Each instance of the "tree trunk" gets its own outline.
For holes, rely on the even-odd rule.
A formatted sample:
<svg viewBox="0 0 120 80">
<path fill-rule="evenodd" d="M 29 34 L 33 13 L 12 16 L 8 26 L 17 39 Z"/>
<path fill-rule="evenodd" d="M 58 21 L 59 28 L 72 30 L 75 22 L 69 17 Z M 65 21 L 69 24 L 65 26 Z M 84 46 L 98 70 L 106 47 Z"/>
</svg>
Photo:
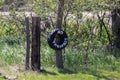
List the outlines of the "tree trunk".
<svg viewBox="0 0 120 80">
<path fill-rule="evenodd" d="M 25 21 L 26 33 L 26 58 L 25 69 L 28 70 L 29 68 L 29 62 L 30 50 L 30 36 L 29 23 L 29 18 L 27 17 L 26 16 Z"/>
<path fill-rule="evenodd" d="M 59 0 L 58 10 L 57 17 L 57 22 L 56 26 L 57 28 L 61 28 L 62 24 L 63 15 L 64 7 L 64 0 Z M 62 54 L 62 50 L 57 50 L 55 51 L 56 55 L 56 64 L 58 68 L 64 68 Z"/>
<path fill-rule="evenodd" d="M 115 37 L 114 40 L 114 44 L 116 48 L 120 49 L 120 9 L 114 9 L 112 12 L 112 27 L 113 33 Z"/>
<path fill-rule="evenodd" d="M 38 17 L 32 17 L 32 47 L 31 60 L 31 66 L 32 70 L 36 71 L 40 71 L 40 65 L 41 67 L 40 60 L 40 18 Z"/>
</svg>

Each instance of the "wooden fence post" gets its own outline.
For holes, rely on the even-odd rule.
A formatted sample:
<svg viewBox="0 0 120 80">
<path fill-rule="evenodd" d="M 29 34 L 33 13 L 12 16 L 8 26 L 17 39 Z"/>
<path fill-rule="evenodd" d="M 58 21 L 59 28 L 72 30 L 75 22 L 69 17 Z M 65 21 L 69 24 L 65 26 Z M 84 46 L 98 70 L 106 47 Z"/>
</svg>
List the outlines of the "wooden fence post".
<svg viewBox="0 0 120 80">
<path fill-rule="evenodd" d="M 29 18 L 27 16 L 25 19 L 25 26 L 26 38 L 26 56 L 25 69 L 28 70 L 29 68 L 29 62 L 30 50 L 30 36 L 29 23 Z"/>
<path fill-rule="evenodd" d="M 41 59 L 40 52 L 40 43 L 41 45 L 40 40 L 40 33 L 41 35 L 40 26 L 40 18 L 38 17 L 32 17 L 32 45 L 31 58 L 31 66 L 32 70 L 36 71 L 40 71 L 41 64 L 40 59 Z"/>
</svg>

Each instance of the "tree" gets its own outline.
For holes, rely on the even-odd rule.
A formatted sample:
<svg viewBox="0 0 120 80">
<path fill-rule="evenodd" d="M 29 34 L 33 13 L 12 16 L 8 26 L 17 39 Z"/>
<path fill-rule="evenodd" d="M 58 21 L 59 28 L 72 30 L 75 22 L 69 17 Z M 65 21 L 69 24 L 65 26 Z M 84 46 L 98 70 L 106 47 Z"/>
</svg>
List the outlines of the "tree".
<svg viewBox="0 0 120 80">
<path fill-rule="evenodd" d="M 59 0 L 58 8 L 57 17 L 56 27 L 59 28 L 63 27 L 62 26 L 63 13 L 64 9 L 64 0 Z M 63 50 L 56 50 L 56 64 L 58 68 L 64 68 L 63 64 L 62 51 Z"/>
</svg>

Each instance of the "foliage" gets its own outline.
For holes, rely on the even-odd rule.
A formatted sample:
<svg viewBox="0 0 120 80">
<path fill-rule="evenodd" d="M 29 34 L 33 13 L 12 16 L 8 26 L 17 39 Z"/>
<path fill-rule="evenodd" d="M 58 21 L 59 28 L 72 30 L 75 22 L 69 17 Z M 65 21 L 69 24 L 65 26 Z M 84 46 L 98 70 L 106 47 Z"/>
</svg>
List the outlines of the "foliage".
<svg viewBox="0 0 120 80">
<path fill-rule="evenodd" d="M 106 33 L 105 29 L 102 29 L 101 31 L 101 26 L 99 20 L 95 19 L 92 19 L 92 18 L 88 16 L 88 17 L 83 16 L 84 13 L 82 13 L 88 9 L 91 9 L 87 11 L 91 11 L 96 12 L 95 15 L 97 15 L 97 12 L 103 11 L 102 10 L 100 5 L 107 4 L 107 1 L 99 0 L 100 1 L 92 0 L 78 0 L 72 1 L 66 0 L 65 3 L 65 9 L 64 16 L 63 29 L 66 30 L 67 33 L 69 37 L 70 45 L 72 47 L 84 47 L 88 46 L 88 40 L 92 48 L 95 47 L 104 45 L 109 43 L 109 41 L 107 37 L 107 33 Z M 33 11 L 41 17 L 42 21 L 47 20 L 49 20 L 51 27 L 47 30 L 49 31 L 55 27 L 55 20 L 57 12 L 57 6 L 58 2 L 53 0 L 30 0 L 32 1 L 28 1 L 28 3 L 26 5 L 26 10 Z M 19 33 L 24 33 L 24 29 L 23 24 L 21 26 L 21 21 L 23 21 L 23 17 L 22 15 L 22 19 L 20 15 L 19 14 L 20 20 L 17 16 L 16 18 L 17 14 L 15 9 L 12 9 L 11 11 L 11 15 L 12 19 L 4 20 L 1 21 L 0 35 L 6 37 L 6 36 L 11 37 L 19 36 L 18 39 L 22 37 L 23 39 L 24 35 L 20 36 L 21 34 Z M 8 41 L 9 39 L 5 38 L 8 39 L 5 41 Z M 10 42 L 11 42 L 12 39 L 10 39 Z M 98 9 L 100 11 L 97 11 Z M 45 35 L 47 35 L 46 32 Z M 44 42 L 45 38 L 43 41 Z M 87 8 L 86 6 L 87 4 Z M 99 3 L 96 3 L 97 2 Z M 102 4 L 101 3 L 102 1 Z M 91 7 L 92 6 L 94 7 Z M 108 29 L 108 26 L 107 27 Z M 13 40 L 14 42 L 14 39 Z"/>
<path fill-rule="evenodd" d="M 0 43 L 0 66 L 1 66 L 5 65 L 3 66 L 8 65 L 18 64 L 21 63 L 23 61 L 24 61 L 25 50 L 24 46 L 16 45 L 12 46 L 8 46 L 10 45 L 4 43 Z"/>
<path fill-rule="evenodd" d="M 115 58 L 114 56 L 110 54 L 111 52 L 110 50 L 102 49 L 98 48 L 100 49 L 91 50 L 89 51 L 88 62 L 89 63 L 88 66 L 89 66 L 88 69 L 90 68 L 95 69 L 102 69 L 116 71 L 116 70 L 119 71 L 119 67 L 120 65 L 119 60 L 120 60 L 119 58 Z M 18 63 L 20 64 L 24 62 L 25 58 L 25 48 L 23 44 L 19 45 L 15 45 L 13 46 L 1 43 L 0 46 L 0 60 L 1 64 L 0 64 L 1 66 L 6 65 L 16 64 Z M 85 60 L 84 59 L 86 51 L 84 48 L 75 49 L 67 48 L 66 51 L 67 52 L 63 54 L 64 60 L 64 64 L 65 68 L 67 68 L 71 70 L 76 71 L 86 70 L 87 68 L 87 67 L 85 68 L 86 65 L 84 63 Z M 42 67 L 55 67 L 55 55 L 53 50 L 48 47 L 45 46 L 41 48 L 41 59 Z"/>
<path fill-rule="evenodd" d="M 25 37 L 24 39 L 24 28 L 23 24 L 21 20 L 23 19 L 22 16 L 19 16 L 19 20 L 17 16 L 18 15 L 14 10 L 9 13 L 8 17 L 3 16 L 5 17 L 1 16 L 0 25 L 1 23 L 0 28 L 0 35 L 1 41 L 2 41 L 9 44 L 19 44 L 24 41 Z"/>
<path fill-rule="evenodd" d="M 108 37 L 108 33 L 111 40 L 113 40 L 114 35 L 112 34 L 111 23 L 110 24 L 108 18 L 110 19 L 111 16 L 104 17 L 104 12 L 108 11 L 108 12 L 119 6 L 118 0 L 113 1 L 109 0 L 66 0 L 64 10 L 65 8 L 62 29 L 65 30 L 68 35 L 69 39 L 69 43 L 67 47 L 63 52 L 64 64 L 65 68 L 69 69 L 76 72 L 78 71 L 78 73 L 68 74 L 69 73 L 63 74 L 64 73 L 55 72 L 58 74 L 54 75 L 49 74 L 47 72 L 40 74 L 36 73 L 32 74 L 28 72 L 24 75 L 22 74 L 20 80 L 27 79 L 32 80 L 34 79 L 39 80 L 37 79 L 50 80 L 55 80 L 55 79 L 59 80 L 63 79 L 64 80 L 68 79 L 69 80 L 91 80 L 106 79 L 111 80 L 116 79 L 120 79 L 119 74 L 120 70 L 120 60 L 119 56 L 120 50 L 116 51 L 115 52 L 114 47 L 106 47 L 110 45 L 110 41 Z M 23 34 L 25 30 L 24 23 L 24 14 L 22 15 L 18 15 L 16 11 L 18 11 L 17 10 L 13 8 L 10 13 L 10 16 L 7 18 L 1 18 L 0 21 L 0 66 L 7 65 L 20 64 L 24 62 L 25 58 L 25 34 Z M 41 47 L 41 58 L 42 66 L 43 68 L 50 67 L 54 68 L 55 70 L 55 55 L 53 50 L 49 48 L 47 44 L 46 37 L 48 32 L 55 28 L 56 20 L 57 9 L 58 1 L 54 0 L 29 0 L 27 4 L 25 5 L 26 6 L 26 11 L 32 11 L 39 15 L 40 16 L 42 21 L 48 20 L 50 23 L 50 27 L 46 29 L 46 32 L 42 31 L 41 42 L 42 40 Z M 88 55 L 88 63 L 86 66 L 85 61 L 85 57 L 87 53 Z M 100 16 L 100 19 L 104 18 L 103 23 L 100 21 L 98 16 Z M 118 57 L 115 57 L 114 54 L 118 54 Z M 87 11 L 87 15 L 83 15 L 86 13 Z M 91 15 L 89 17 L 89 14 L 93 14 Z M 31 23 L 30 26 L 31 28 Z M 62 70 L 65 71 L 67 70 Z"/>
<path fill-rule="evenodd" d="M 106 63 L 110 63 L 112 62 L 108 62 L 112 59 L 110 58 L 114 59 L 114 56 L 110 55 L 111 56 L 105 55 L 106 53 L 110 54 L 113 52 L 106 52 L 102 51 L 100 52 L 98 51 L 97 53 L 97 50 L 102 49 L 104 45 L 109 44 L 108 34 L 107 33 L 105 28 L 101 27 L 102 26 L 100 21 L 99 20 L 97 15 L 102 15 L 101 18 L 103 17 L 103 14 L 99 14 L 99 12 L 104 12 L 106 6 L 108 6 L 109 2 L 105 0 L 106 1 L 100 0 L 99 1 L 93 0 L 78 0 L 72 1 L 66 0 L 65 2 L 65 6 L 64 19 L 62 28 L 65 30 L 68 35 L 69 39 L 69 44 L 65 54 L 64 53 L 65 61 L 65 66 L 67 67 L 71 66 L 70 68 L 76 69 L 77 71 L 78 67 L 76 66 L 80 66 L 84 64 L 84 59 L 86 52 L 89 54 L 88 61 L 90 61 L 90 65 L 100 64 L 105 61 L 103 60 L 109 61 Z M 25 16 L 23 15 L 18 15 L 16 11 L 16 9 L 12 9 L 10 13 L 10 16 L 6 19 L 2 18 L 0 21 L 0 35 L 1 41 L 10 45 L 14 45 L 14 46 L 18 44 L 24 43 L 25 39 L 25 35 L 23 34 L 25 30 L 24 26 L 24 20 L 23 20 Z M 32 0 L 25 5 L 29 7 L 27 7 L 26 10 L 31 10 L 38 14 L 38 16 L 40 16 L 42 20 L 43 21 L 47 19 L 50 20 L 51 24 L 49 25 L 53 26 L 46 30 L 51 31 L 55 26 L 55 21 L 57 10 L 57 6 L 58 2 L 54 0 Z M 42 32 L 43 35 L 42 35 L 41 39 L 42 43 L 42 47 L 41 51 L 42 55 L 42 65 L 47 66 L 54 66 L 55 64 L 54 51 L 48 48 L 47 42 L 46 39 L 47 32 Z M 107 24 L 110 22 L 108 22 L 104 19 L 103 23 L 104 22 L 110 34 L 110 38 L 112 38 L 113 35 L 111 34 L 112 32 L 110 25 Z M 84 11 L 85 11 L 89 12 L 86 14 L 88 14 L 92 12 L 92 17 L 90 16 L 84 16 Z M 10 51 L 12 55 L 13 54 L 14 54 L 14 51 Z M 13 57 L 17 56 L 17 54 L 16 53 Z M 9 51 L 9 50 L 10 49 L 6 50 Z M 109 59 L 111 59 L 110 60 L 106 60 Z M 102 55 L 100 54 L 103 53 Z M 53 21 L 53 25 L 52 23 Z M 76 56 L 77 54 L 77 58 Z"/>
<path fill-rule="evenodd" d="M 0 0 L 0 11 L 2 8 L 2 6 L 4 2 L 4 0 Z"/>
</svg>

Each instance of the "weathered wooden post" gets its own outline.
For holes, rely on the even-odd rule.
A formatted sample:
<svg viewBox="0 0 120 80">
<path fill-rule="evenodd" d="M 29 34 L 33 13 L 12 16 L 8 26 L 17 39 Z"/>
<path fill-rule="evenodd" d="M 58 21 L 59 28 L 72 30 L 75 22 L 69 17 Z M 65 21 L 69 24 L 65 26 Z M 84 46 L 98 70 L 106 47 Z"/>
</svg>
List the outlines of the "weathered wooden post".
<svg viewBox="0 0 120 80">
<path fill-rule="evenodd" d="M 41 64 L 40 59 L 41 58 L 40 53 L 40 43 L 41 45 L 40 40 L 40 33 L 41 35 L 40 26 L 40 18 L 38 17 L 32 17 L 32 45 L 31 58 L 31 66 L 32 70 L 36 71 L 40 71 Z"/>
<path fill-rule="evenodd" d="M 112 13 L 112 30 L 115 37 L 114 40 L 114 44 L 116 48 L 120 49 L 120 9 L 118 8 L 117 10 L 117 8 L 113 10 Z"/>
<path fill-rule="evenodd" d="M 25 69 L 28 70 L 29 68 L 29 62 L 30 50 L 30 36 L 29 23 L 29 18 L 27 16 L 25 19 L 25 25 L 26 37 L 26 56 Z"/>
<path fill-rule="evenodd" d="M 114 47 L 113 51 L 115 51 L 114 54 L 115 57 L 118 57 L 119 55 L 116 51 L 120 49 L 120 8 L 116 8 L 115 10 L 114 8 L 111 14 L 112 14 L 112 31 L 114 36 L 113 43 Z"/>
</svg>

